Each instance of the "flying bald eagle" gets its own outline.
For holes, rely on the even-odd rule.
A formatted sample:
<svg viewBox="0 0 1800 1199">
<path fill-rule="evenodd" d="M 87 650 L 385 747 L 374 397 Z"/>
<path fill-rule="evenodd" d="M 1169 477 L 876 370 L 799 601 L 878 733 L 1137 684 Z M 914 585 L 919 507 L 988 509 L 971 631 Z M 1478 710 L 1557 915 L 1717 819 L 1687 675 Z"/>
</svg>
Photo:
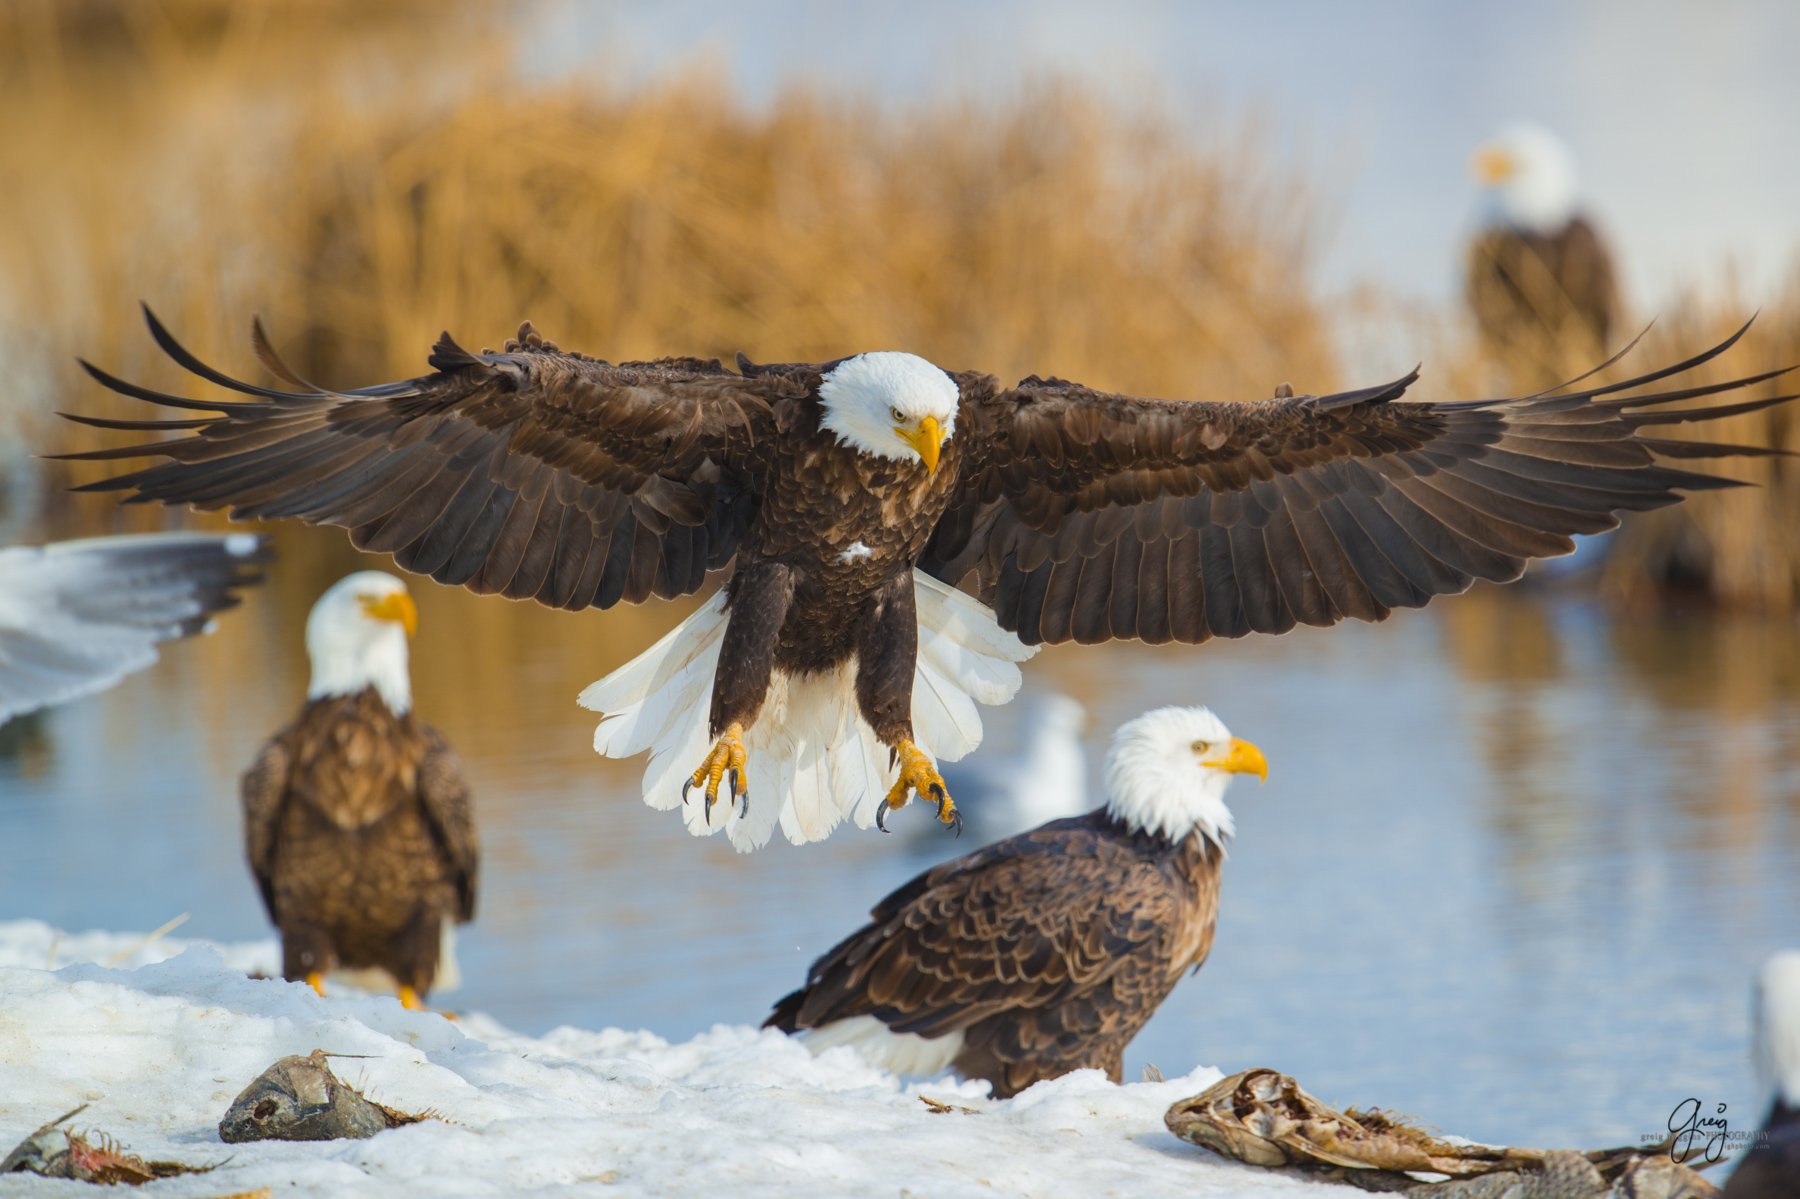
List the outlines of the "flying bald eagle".
<svg viewBox="0 0 1800 1199">
<path fill-rule="evenodd" d="M 1788 951 L 1771 956 L 1760 973 L 1756 994 L 1756 1044 L 1759 1072 L 1775 1097 L 1760 1134 L 1740 1159 L 1724 1190 L 1726 1199 L 1791 1199 L 1800 1193 L 1800 952 Z"/>
<path fill-rule="evenodd" d="M 194 400 L 157 393 L 86 366 L 109 389 L 203 415 L 181 421 L 83 419 L 104 426 L 187 435 L 72 457 L 168 460 L 87 487 L 131 492 L 130 499 L 228 509 L 242 519 L 289 517 L 347 527 L 355 544 L 443 582 L 577 610 L 694 593 L 712 571 L 733 568 L 721 591 L 651 649 L 584 692 L 581 702 L 604 713 L 594 745 L 609 757 L 651 753 L 642 791 L 652 807 L 682 807 L 694 833 L 723 828 L 740 850 L 764 844 L 778 825 L 794 843 L 821 838 L 846 816 L 867 827 L 914 795 L 935 800 L 944 823 L 957 820 L 935 760 L 962 757 L 982 735 L 977 705 L 1006 702 L 1021 683 L 1017 664 L 1041 642 L 1188 641 L 1383 617 L 1484 580 L 1516 579 L 1528 558 L 1569 553 L 1572 535 L 1615 527 L 1618 512 L 1674 504 L 1681 491 L 1734 485 L 1665 462 L 1761 451 L 1653 438 L 1647 428 L 1775 404 L 1775 399 L 1674 410 L 1671 401 L 1735 390 L 1772 375 L 1658 392 L 1644 388 L 1710 360 L 1735 341 L 1634 380 L 1505 400 L 1401 403 L 1416 374 L 1366 390 L 1254 402 L 1176 402 L 1128 397 L 1034 376 L 1009 389 L 982 372 L 947 372 L 912 354 L 874 351 L 822 364 L 752 365 L 681 358 L 615 365 L 558 349 L 527 326 L 500 352 L 468 353 L 445 335 L 432 350 L 431 375 L 344 393 L 316 387 L 283 365 L 254 325 L 257 352 L 291 391 L 238 382 L 200 362 L 151 317 L 152 336 L 182 366 L 253 401 Z"/>
<path fill-rule="evenodd" d="M 1099 1068 L 1120 1082 L 1124 1049 L 1186 972 L 1203 964 L 1213 942 L 1225 840 L 1233 830 L 1224 795 L 1234 773 L 1267 774 L 1263 755 L 1204 708 L 1164 708 L 1141 715 L 1118 729 L 1105 764 L 1107 806 L 1084 816 L 1060 819 L 936 867 L 893 892 L 873 909 L 871 921 L 812 964 L 805 987 L 781 999 L 764 1026 L 800 1033 L 815 1052 L 846 1043 L 897 1074 L 934 1074 L 952 1067 L 966 1077 L 988 1079 L 999 1099 L 1078 1068 Z"/>
<path fill-rule="evenodd" d="M 1488 351 L 1503 360 L 1520 360 L 1557 373 L 1569 361 L 1592 361 L 1610 344 L 1618 316 L 1617 286 L 1612 258 L 1599 232 L 1579 208 L 1573 155 L 1563 141 L 1539 126 L 1517 125 L 1506 128 L 1477 151 L 1472 164 L 1489 203 L 1488 224 L 1470 245 L 1465 270 L 1465 293 Z"/>
<path fill-rule="evenodd" d="M 392 978 L 402 1004 L 414 1009 L 451 965 L 440 951 L 449 945 L 449 924 L 467 922 L 474 914 L 478 858 L 468 784 L 462 764 L 437 732 L 412 714 L 407 641 L 416 626 L 416 608 L 401 579 L 367 570 L 347 576 L 324 593 L 310 613 L 305 634 L 313 674 L 301 716 L 271 737 L 240 782 L 248 859 L 269 915 L 282 934 L 284 977 L 305 980 L 323 996 L 325 976 L 338 969 L 379 971 Z"/>
<path fill-rule="evenodd" d="M 210 629 L 210 615 L 239 604 L 238 590 L 261 581 L 260 568 L 271 556 L 266 540 L 253 535 L 179 532 L 91 538 L 0 550 L 0 725 L 18 715 L 105 689 L 157 660 L 156 643 Z"/>
</svg>

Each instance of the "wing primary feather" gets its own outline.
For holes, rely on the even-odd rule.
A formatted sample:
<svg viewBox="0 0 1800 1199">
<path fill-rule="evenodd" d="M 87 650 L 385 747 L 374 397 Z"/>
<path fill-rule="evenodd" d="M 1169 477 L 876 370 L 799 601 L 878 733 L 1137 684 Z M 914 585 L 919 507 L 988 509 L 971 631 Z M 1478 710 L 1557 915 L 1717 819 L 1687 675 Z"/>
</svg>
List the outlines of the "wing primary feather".
<svg viewBox="0 0 1800 1199">
<path fill-rule="evenodd" d="M 142 311 L 152 337 L 165 354 L 189 372 L 219 386 L 242 393 L 275 399 L 304 399 L 312 397 L 266 388 L 235 379 L 209 366 L 185 348 L 156 316 L 147 304 L 142 304 Z"/>
</svg>

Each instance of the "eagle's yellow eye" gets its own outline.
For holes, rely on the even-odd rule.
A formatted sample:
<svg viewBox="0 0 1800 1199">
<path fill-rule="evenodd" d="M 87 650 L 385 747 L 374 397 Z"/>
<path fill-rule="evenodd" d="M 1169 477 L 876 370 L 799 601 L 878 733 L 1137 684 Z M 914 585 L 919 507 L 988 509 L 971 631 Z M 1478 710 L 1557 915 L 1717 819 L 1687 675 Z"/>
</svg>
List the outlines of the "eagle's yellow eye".
<svg viewBox="0 0 1800 1199">
<path fill-rule="evenodd" d="M 1198 755 L 1203 755 L 1209 752 L 1211 748 L 1211 744 L 1204 740 L 1197 740 L 1192 743 L 1191 749 Z"/>
<path fill-rule="evenodd" d="M 896 425 L 905 423 L 906 419 L 905 415 L 898 407 L 891 409 L 891 415 Z"/>
</svg>

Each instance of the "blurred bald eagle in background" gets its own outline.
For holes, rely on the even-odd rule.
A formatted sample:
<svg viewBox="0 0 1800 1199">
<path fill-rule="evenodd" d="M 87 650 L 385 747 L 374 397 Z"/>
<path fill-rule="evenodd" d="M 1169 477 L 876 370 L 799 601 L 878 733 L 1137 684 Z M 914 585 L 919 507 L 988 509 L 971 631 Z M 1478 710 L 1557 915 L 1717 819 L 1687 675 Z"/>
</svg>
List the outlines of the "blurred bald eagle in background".
<svg viewBox="0 0 1800 1199">
<path fill-rule="evenodd" d="M 1096 1068 L 1121 1081 L 1123 1051 L 1184 974 L 1204 963 L 1214 938 L 1225 841 L 1234 827 L 1223 794 L 1236 773 L 1267 774 L 1258 747 L 1233 738 L 1220 720 L 1205 708 L 1163 708 L 1121 725 L 1106 761 L 1107 806 L 1088 814 L 1054 821 L 931 869 L 878 903 L 869 922 L 813 964 L 804 987 L 781 999 L 764 1025 L 805 1036 L 814 1052 L 847 1044 L 897 1074 L 935 1074 L 952 1067 L 966 1077 L 988 1079 L 999 1099 L 1078 1068 Z"/>
<path fill-rule="evenodd" d="M 211 628 L 211 616 L 240 603 L 239 590 L 262 581 L 260 569 L 272 556 L 266 539 L 244 533 L 175 532 L 91 538 L 0 550 L 0 725 L 18 715 L 105 689 L 156 661 L 158 642 L 191 636 Z"/>
<path fill-rule="evenodd" d="M 1735 341 L 1635 379 L 1507 400 L 1403 402 L 1417 373 L 1361 391 L 1245 402 L 1146 400 L 1034 376 L 1010 387 L 979 371 L 948 372 L 912 354 L 876 351 L 818 364 L 761 365 L 681 358 L 616 365 L 559 349 L 527 326 L 499 352 L 471 353 L 442 336 L 422 377 L 344 392 L 314 386 L 280 361 L 257 324 L 252 341 L 285 390 L 239 382 L 200 362 L 151 317 L 152 336 L 181 366 L 252 401 L 196 400 L 154 392 L 88 366 L 95 379 L 121 394 L 202 414 L 183 420 L 77 420 L 177 437 L 70 457 L 167 460 L 87 486 L 144 500 L 228 509 L 239 519 L 293 518 L 348 527 L 355 544 L 443 582 L 574 609 L 690 594 L 729 567 L 723 589 L 656 645 L 583 693 L 582 703 L 605 714 L 594 743 L 607 756 L 651 755 L 642 790 L 652 807 L 683 807 L 691 832 L 724 830 L 739 850 L 764 844 L 777 826 L 795 843 L 823 838 L 842 818 L 875 825 L 912 795 L 933 799 L 945 824 L 958 819 L 935 760 L 960 758 L 981 740 L 979 705 L 1007 702 L 1021 683 L 1017 664 L 1043 642 L 1201 641 L 1383 617 L 1484 580 L 1514 580 L 1530 558 L 1569 553 L 1572 535 L 1614 528 L 1620 511 L 1662 508 L 1686 491 L 1735 485 L 1670 463 L 1761 451 L 1656 438 L 1648 429 L 1778 403 L 1774 398 L 1675 410 L 1671 401 L 1741 389 L 1773 374 L 1659 392 L 1651 386 L 1713 358 Z"/>
<path fill-rule="evenodd" d="M 309 615 L 305 637 L 313 673 L 300 717 L 270 738 L 240 782 L 248 859 L 269 915 L 281 933 L 284 976 L 324 991 L 326 976 L 337 970 L 379 972 L 409 1008 L 420 1008 L 427 993 L 453 976 L 450 927 L 474 917 L 478 853 L 468 782 L 462 764 L 437 732 L 412 713 L 407 641 L 416 627 L 416 608 L 402 581 L 384 572 L 364 571 L 347 576 L 325 592 Z"/>
<path fill-rule="evenodd" d="M 1525 370 L 1527 377 L 1516 380 L 1515 386 L 1531 386 L 1538 377 L 1549 383 L 1599 358 L 1610 349 L 1619 319 L 1619 296 L 1612 254 L 1589 216 L 1581 210 L 1573 152 L 1555 134 L 1534 124 L 1508 125 L 1477 150 L 1472 163 L 1486 200 L 1485 225 L 1469 246 L 1465 270 L 1465 294 L 1489 357 Z"/>
</svg>

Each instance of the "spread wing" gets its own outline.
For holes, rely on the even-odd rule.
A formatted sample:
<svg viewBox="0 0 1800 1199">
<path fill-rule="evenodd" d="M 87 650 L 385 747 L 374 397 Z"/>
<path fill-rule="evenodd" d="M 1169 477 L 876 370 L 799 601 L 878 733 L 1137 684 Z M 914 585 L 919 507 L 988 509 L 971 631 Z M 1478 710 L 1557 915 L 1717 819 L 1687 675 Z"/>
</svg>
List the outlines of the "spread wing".
<svg viewBox="0 0 1800 1199">
<path fill-rule="evenodd" d="M 985 376 L 964 375 L 957 433 L 971 458 L 920 566 L 954 586 L 973 573 L 976 591 L 1026 643 L 1099 642 L 1114 638 L 1188 642 L 1385 616 L 1486 580 L 1516 579 L 1529 559 L 1570 552 L 1572 535 L 1613 529 L 1621 512 L 1672 505 L 1683 491 L 1736 486 L 1735 482 L 1669 465 L 1678 460 L 1772 453 L 1759 448 L 1653 438 L 1650 427 L 1754 411 L 1793 398 L 1787 395 L 1675 410 L 1672 402 L 1747 388 L 1784 372 L 1658 391 L 1649 386 L 1702 365 L 1734 344 L 1739 334 L 1694 358 L 1625 382 L 1507 399 L 1422 404 L 1399 399 L 1417 373 L 1389 385 L 1326 397 L 1288 396 L 1248 403 L 1170 402 L 1104 394 L 1064 381 L 1031 379 L 1002 392 Z"/>
<path fill-rule="evenodd" d="M 427 730 L 429 747 L 419 770 L 419 793 L 426 817 L 441 848 L 458 894 L 458 919 L 463 922 L 471 921 L 475 910 L 479 857 L 468 781 L 463 764 L 435 730 Z"/>
<path fill-rule="evenodd" d="M 429 356 L 434 374 L 344 393 L 322 389 L 298 377 L 276 358 L 258 324 L 253 339 L 267 367 L 296 390 L 281 391 L 239 382 L 208 367 L 182 348 L 146 308 L 152 335 L 174 361 L 211 383 L 259 398 L 255 402 L 195 401 L 152 392 L 82 363 L 103 385 L 130 397 L 209 414 L 185 421 L 70 419 L 99 427 L 186 434 L 147 444 L 68 455 L 71 459 L 168 459 L 82 489 L 132 491 L 128 502 L 156 501 L 229 511 L 238 519 L 289 517 L 348 528 L 357 547 L 392 554 L 400 566 L 443 582 L 572 609 L 688 594 L 731 559 L 760 492 L 757 447 L 775 431 L 775 406 L 804 393 L 803 385 L 781 374 L 745 378 L 714 363 L 684 358 L 616 365 L 561 351 L 526 325 L 502 353 L 464 351 L 445 334 Z"/>
<path fill-rule="evenodd" d="M 1019 1018 L 989 1032 L 1008 1043 L 988 1045 L 1003 1062 L 1056 1057 L 1055 1045 L 1088 1045 L 1124 1020 L 1143 1020 L 1166 990 L 1170 972 L 1164 941 L 1177 919 L 1170 890 L 1160 871 L 1094 827 L 1091 816 L 1056 821 L 925 873 L 881 902 L 867 925 L 813 964 L 806 987 L 781 1001 L 768 1023 L 792 1032 L 862 1015 L 874 1015 L 896 1032 L 936 1036 L 967 1029 L 1000 1014 Z"/>
<path fill-rule="evenodd" d="M 280 735 L 266 743 L 256 759 L 240 778 L 240 799 L 244 817 L 247 858 L 271 922 L 277 919 L 273 904 L 273 867 L 277 837 L 290 777 L 291 756 Z"/>
<path fill-rule="evenodd" d="M 104 689 L 156 660 L 158 642 L 204 631 L 211 614 L 238 604 L 238 590 L 262 580 L 258 569 L 271 555 L 265 540 L 248 534 L 170 533 L 95 538 L 0 550 L 0 724 L 15 715 Z"/>
</svg>

